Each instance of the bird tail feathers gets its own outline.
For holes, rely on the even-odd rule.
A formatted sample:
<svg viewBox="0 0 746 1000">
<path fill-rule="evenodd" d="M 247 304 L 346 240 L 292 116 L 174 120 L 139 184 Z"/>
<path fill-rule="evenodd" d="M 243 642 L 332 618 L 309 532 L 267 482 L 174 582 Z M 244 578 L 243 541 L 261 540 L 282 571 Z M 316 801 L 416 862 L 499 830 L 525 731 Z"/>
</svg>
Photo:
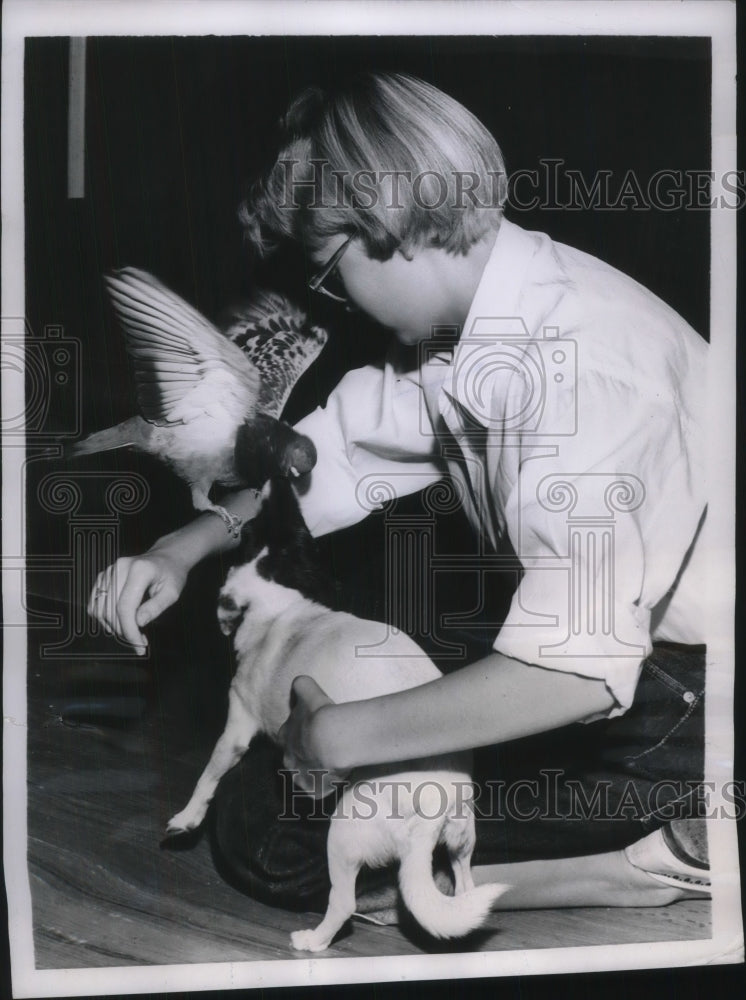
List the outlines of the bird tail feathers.
<svg viewBox="0 0 746 1000">
<path fill-rule="evenodd" d="M 65 453 L 66 457 L 77 457 L 116 449 L 130 445 L 137 447 L 142 445 L 143 439 L 141 428 L 142 420 L 138 417 L 125 421 L 115 426 L 93 433 L 87 437 L 67 447 Z"/>
</svg>

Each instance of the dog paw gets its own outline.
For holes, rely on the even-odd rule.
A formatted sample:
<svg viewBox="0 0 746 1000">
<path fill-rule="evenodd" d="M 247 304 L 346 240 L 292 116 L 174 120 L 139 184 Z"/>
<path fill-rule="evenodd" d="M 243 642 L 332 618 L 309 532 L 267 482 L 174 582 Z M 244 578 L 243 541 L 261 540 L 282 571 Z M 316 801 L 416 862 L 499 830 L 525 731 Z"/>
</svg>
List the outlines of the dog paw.
<svg viewBox="0 0 746 1000">
<path fill-rule="evenodd" d="M 195 816 L 185 809 L 171 818 L 168 822 L 166 829 L 166 834 L 170 836 L 187 833 L 195 829 L 200 825 L 201 817 Z"/>
<path fill-rule="evenodd" d="M 309 929 L 298 931 L 291 933 L 291 944 L 294 949 L 303 951 L 318 952 L 328 949 L 329 942 L 323 939 L 319 939 L 315 930 Z"/>
</svg>

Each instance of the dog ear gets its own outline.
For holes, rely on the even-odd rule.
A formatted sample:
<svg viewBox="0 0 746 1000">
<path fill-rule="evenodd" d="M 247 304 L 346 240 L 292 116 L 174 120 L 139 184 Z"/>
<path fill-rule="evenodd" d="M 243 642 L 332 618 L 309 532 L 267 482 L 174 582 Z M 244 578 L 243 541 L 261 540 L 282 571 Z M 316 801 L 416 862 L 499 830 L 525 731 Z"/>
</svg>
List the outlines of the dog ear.
<svg viewBox="0 0 746 1000">
<path fill-rule="evenodd" d="M 235 560 L 236 564 L 244 564 L 250 562 L 256 554 L 257 548 L 257 531 L 256 520 L 260 516 L 261 510 L 255 518 L 244 523 L 241 530 L 241 539 L 239 545 L 235 551 L 236 558 Z"/>
<path fill-rule="evenodd" d="M 264 504 L 269 529 L 268 540 L 278 547 L 284 547 L 290 538 L 295 545 L 302 541 L 311 541 L 312 537 L 305 523 L 295 491 L 289 478 L 276 476 L 269 481 Z"/>
<path fill-rule="evenodd" d="M 273 477 L 269 484 L 262 509 L 264 533 L 261 540 L 268 546 L 268 554 L 256 565 L 260 575 L 292 589 L 298 590 L 303 596 L 327 606 L 333 605 L 333 588 L 325 573 L 321 571 L 316 543 L 306 525 L 292 484 L 287 478 Z"/>
<path fill-rule="evenodd" d="M 272 531 L 271 527 L 273 519 L 270 508 L 271 502 L 271 488 L 272 480 L 268 480 L 262 491 L 260 507 L 254 517 L 244 523 L 241 530 L 241 540 L 235 552 L 234 565 L 242 565 L 253 561 L 261 549 L 267 546 L 271 538 Z"/>
</svg>

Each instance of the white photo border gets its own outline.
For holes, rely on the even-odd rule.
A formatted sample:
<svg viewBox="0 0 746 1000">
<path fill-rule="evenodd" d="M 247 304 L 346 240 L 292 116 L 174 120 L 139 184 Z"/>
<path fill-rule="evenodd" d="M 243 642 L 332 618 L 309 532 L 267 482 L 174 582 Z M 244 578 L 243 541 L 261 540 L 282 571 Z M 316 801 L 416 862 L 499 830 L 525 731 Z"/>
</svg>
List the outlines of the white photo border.
<svg viewBox="0 0 746 1000">
<path fill-rule="evenodd" d="M 710 36 L 712 44 L 712 169 L 716 175 L 736 167 L 736 54 L 735 5 L 728 2 L 612 2 L 491 2 L 460 4 L 449 0 L 424 2 L 325 2 L 226 0 L 79 0 L 6 0 L 3 13 L 2 93 L 2 317 L 25 316 L 23 177 L 23 81 L 24 41 L 27 36 L 158 35 L 458 35 L 632 35 Z M 743 951 L 735 824 L 716 824 L 710 854 L 727 862 L 713 872 L 713 929 L 709 940 L 508 952 L 431 955 L 367 959 L 318 958 L 218 964 L 40 971 L 35 968 L 28 869 L 26 865 L 26 690 L 23 670 L 7 668 L 4 675 L 4 864 L 9 913 L 13 997 L 102 995 L 500 976 L 683 966 L 743 961 Z M 718 580 L 717 600 L 711 600 L 708 633 L 708 772 L 721 782 L 733 776 L 734 736 L 720 725 L 726 705 L 732 707 L 735 570 L 735 492 L 736 212 L 725 209 L 711 210 L 711 361 L 709 373 L 709 429 L 712 495 L 709 519 L 710 580 Z M 3 448 L 3 515 L 15 507 L 24 459 L 23 447 Z M 26 663 L 26 637 L 22 627 L 4 630 L 4 663 Z M 3 413 L 23 412 L 23 385 L 3 368 Z M 13 551 L 14 518 L 3 516 L 3 552 Z M 19 577 L 3 568 L 5 600 Z"/>
</svg>

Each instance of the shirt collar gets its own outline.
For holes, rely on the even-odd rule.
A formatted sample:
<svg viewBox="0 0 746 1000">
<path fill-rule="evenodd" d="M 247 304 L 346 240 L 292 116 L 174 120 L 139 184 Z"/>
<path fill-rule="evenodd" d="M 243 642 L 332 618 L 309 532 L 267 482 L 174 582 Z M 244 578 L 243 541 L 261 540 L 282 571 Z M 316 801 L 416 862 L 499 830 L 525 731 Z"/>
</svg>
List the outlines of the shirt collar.
<svg viewBox="0 0 746 1000">
<path fill-rule="evenodd" d="M 526 272 L 545 238 L 540 234 L 528 232 L 503 218 L 495 242 L 486 264 L 453 356 L 453 363 L 443 383 L 444 392 L 483 426 L 489 426 L 490 394 L 485 380 L 490 378 L 491 370 L 499 372 L 499 345 L 502 338 L 528 337 L 528 329 L 520 307 Z"/>
</svg>

